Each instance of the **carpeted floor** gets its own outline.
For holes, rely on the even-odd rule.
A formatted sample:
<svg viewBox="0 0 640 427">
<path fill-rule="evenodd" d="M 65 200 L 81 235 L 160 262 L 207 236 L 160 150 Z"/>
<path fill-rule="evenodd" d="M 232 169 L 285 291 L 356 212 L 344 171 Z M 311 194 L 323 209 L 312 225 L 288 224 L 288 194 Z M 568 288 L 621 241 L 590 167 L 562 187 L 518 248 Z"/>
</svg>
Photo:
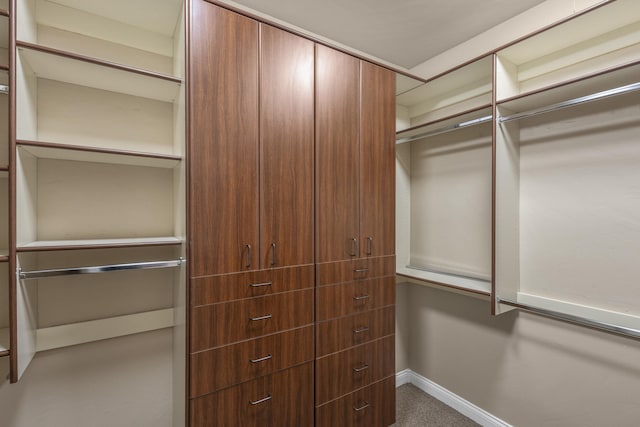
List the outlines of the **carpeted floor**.
<svg viewBox="0 0 640 427">
<path fill-rule="evenodd" d="M 416 387 L 410 384 L 405 384 L 397 389 L 396 404 L 396 420 L 395 427 L 467 427 L 478 426 L 480 425 L 441 402 L 425 393 Z"/>
</svg>

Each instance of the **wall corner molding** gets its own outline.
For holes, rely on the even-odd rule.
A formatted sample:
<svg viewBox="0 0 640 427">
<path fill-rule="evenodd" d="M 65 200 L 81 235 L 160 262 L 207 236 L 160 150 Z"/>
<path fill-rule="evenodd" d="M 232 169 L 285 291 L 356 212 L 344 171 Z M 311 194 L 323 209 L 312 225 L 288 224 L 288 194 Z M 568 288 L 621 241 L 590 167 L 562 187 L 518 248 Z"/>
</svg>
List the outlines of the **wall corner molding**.
<svg viewBox="0 0 640 427">
<path fill-rule="evenodd" d="M 485 427 L 513 427 L 513 426 L 486 411 L 461 397 L 432 381 L 409 369 L 404 370 L 396 373 L 396 388 L 406 384 L 411 384 L 471 419 Z"/>
</svg>

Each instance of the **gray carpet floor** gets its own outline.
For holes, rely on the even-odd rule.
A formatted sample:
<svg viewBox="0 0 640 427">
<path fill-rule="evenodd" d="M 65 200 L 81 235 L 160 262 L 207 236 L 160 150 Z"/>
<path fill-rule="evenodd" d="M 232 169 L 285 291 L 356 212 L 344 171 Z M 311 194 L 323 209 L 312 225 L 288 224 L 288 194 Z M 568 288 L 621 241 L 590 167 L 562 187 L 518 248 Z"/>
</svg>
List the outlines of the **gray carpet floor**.
<svg viewBox="0 0 640 427">
<path fill-rule="evenodd" d="M 478 426 L 480 425 L 441 402 L 425 393 L 416 387 L 410 384 L 405 384 L 397 389 L 396 402 L 396 423 L 392 426 L 399 427 L 467 427 Z"/>
</svg>

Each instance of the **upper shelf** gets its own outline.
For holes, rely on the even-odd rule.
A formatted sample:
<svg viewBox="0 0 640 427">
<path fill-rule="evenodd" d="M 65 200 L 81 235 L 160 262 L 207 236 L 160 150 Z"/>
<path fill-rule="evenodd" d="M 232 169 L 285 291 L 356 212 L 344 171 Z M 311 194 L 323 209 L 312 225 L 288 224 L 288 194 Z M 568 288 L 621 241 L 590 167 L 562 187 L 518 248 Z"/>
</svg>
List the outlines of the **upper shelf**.
<svg viewBox="0 0 640 427">
<path fill-rule="evenodd" d="M 398 95 L 396 99 L 398 116 L 405 121 L 404 126 L 399 126 L 398 131 L 439 120 L 492 104 L 492 92 L 493 64 L 492 57 L 488 56 L 429 81 L 422 85 Z"/>
<path fill-rule="evenodd" d="M 17 41 L 34 43 L 84 55 L 89 55 L 104 60 L 171 75 L 179 76 L 183 75 L 183 68 L 180 62 L 183 52 L 183 0 L 138 0 L 134 1 L 120 0 L 105 1 L 99 0 L 32 0 L 28 2 L 18 2 L 17 25 Z"/>
<path fill-rule="evenodd" d="M 172 168 L 177 166 L 181 160 L 180 156 L 138 152 L 113 149 L 94 148 L 74 145 L 53 143 L 47 143 L 35 141 L 18 140 L 17 145 L 23 150 L 27 151 L 38 158 L 42 158 L 115 164 L 142 166 L 165 168 Z"/>
<path fill-rule="evenodd" d="M 493 119 L 491 105 L 487 105 L 467 112 L 409 128 L 396 133 L 396 144 L 407 143 L 462 129 L 486 123 L 490 123 Z"/>
<path fill-rule="evenodd" d="M 97 60 L 87 57 L 41 46 L 24 43 L 19 43 L 19 60 L 30 69 L 37 77 L 130 95 L 167 102 L 174 102 L 179 96 L 180 80 L 176 78 L 120 65 Z"/>
<path fill-rule="evenodd" d="M 17 247 L 17 252 L 53 251 L 89 249 L 112 248 L 140 247 L 149 246 L 156 246 L 179 245 L 183 243 L 182 239 L 172 236 L 165 237 L 129 238 L 105 239 L 66 240 L 57 240 L 37 241 L 24 244 Z"/>
<path fill-rule="evenodd" d="M 640 3 L 636 0 L 617 0 L 515 44 L 498 52 L 498 78 L 497 97 L 498 101 L 529 93 L 595 73 L 636 60 L 640 55 Z"/>
</svg>

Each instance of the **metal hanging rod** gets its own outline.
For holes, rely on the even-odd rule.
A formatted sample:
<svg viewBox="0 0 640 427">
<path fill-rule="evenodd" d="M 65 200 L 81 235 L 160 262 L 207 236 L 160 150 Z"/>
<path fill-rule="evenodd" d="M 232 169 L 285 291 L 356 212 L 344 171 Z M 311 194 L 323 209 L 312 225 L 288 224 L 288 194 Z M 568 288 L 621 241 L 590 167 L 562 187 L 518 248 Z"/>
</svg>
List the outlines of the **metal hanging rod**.
<svg viewBox="0 0 640 427">
<path fill-rule="evenodd" d="M 430 131 L 409 137 L 397 139 L 395 144 L 400 144 L 414 141 L 419 140 L 424 138 L 441 134 L 476 125 L 484 123 L 489 122 L 493 119 L 493 115 L 489 115 L 455 124 L 443 127 Z"/>
<path fill-rule="evenodd" d="M 640 330 L 619 325 L 603 322 L 582 317 L 555 311 L 536 307 L 525 304 L 518 303 L 507 299 L 497 298 L 498 303 L 507 305 L 535 314 L 574 324 L 600 330 L 637 339 L 640 339 Z"/>
<path fill-rule="evenodd" d="M 509 122 L 507 121 L 517 120 L 563 109 L 590 102 L 604 99 L 615 96 L 640 90 L 640 82 L 631 84 L 603 91 L 581 97 L 568 100 L 550 105 L 503 117 L 498 118 L 499 123 Z"/>
<path fill-rule="evenodd" d="M 7 85 L 0 84 L 0 94 L 8 94 L 9 92 L 9 86 Z"/>
<path fill-rule="evenodd" d="M 24 271 L 18 267 L 18 276 L 21 280 L 60 276 L 70 275 L 89 274 L 103 273 L 107 272 L 129 270 L 152 269 L 175 267 L 183 265 L 186 262 L 182 257 L 177 260 L 158 261 L 131 263 L 84 267 L 79 267 L 55 269 L 28 271 Z"/>
</svg>

